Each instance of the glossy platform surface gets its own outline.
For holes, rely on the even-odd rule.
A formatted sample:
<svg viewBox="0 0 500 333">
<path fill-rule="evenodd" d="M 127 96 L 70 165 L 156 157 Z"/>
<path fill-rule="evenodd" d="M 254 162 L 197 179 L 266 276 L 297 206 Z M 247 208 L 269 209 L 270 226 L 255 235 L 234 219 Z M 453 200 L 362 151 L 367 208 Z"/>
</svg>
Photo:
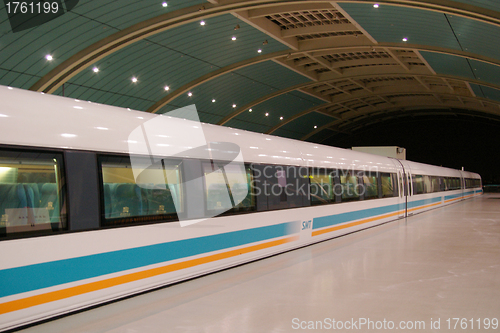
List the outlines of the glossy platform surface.
<svg viewBox="0 0 500 333">
<path fill-rule="evenodd" d="M 125 332 L 129 333 L 140 332 L 324 332 L 328 331 L 345 332 L 395 331 L 401 323 L 413 328 L 405 331 L 436 332 L 489 332 L 500 331 L 500 323 L 495 330 L 490 320 L 490 329 L 485 329 L 486 319 L 500 318 L 500 194 L 489 194 L 411 217 L 217 273 L 25 329 L 21 332 Z M 330 328 L 334 321 L 355 326 L 348 330 Z M 459 329 L 460 323 L 453 329 L 456 321 L 452 318 L 466 318 L 466 329 Z M 376 325 L 385 325 L 386 329 L 377 329 Z M 388 329 L 392 321 L 395 329 Z M 441 327 L 436 328 L 438 319 Z"/>
</svg>

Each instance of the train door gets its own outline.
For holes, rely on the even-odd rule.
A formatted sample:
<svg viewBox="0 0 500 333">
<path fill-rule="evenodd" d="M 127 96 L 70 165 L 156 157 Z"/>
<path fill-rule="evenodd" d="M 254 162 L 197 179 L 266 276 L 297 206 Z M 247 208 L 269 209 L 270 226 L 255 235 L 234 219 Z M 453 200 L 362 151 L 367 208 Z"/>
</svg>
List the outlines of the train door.
<svg viewBox="0 0 500 333">
<path fill-rule="evenodd" d="M 394 163 L 397 168 L 398 187 L 399 199 L 399 212 L 398 217 L 402 218 L 407 216 L 407 202 L 408 186 L 407 175 L 404 167 L 402 163 L 398 159 L 394 159 L 396 163 Z"/>
</svg>

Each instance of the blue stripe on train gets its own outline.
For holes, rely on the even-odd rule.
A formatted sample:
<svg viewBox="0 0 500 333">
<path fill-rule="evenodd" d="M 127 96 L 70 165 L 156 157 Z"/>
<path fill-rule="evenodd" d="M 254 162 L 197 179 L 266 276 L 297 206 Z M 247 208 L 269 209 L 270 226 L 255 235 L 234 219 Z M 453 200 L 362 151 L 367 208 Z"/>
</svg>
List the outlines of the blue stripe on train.
<svg viewBox="0 0 500 333">
<path fill-rule="evenodd" d="M 320 217 L 313 220 L 313 229 L 318 229 L 339 224 L 386 214 L 402 210 L 405 208 L 403 203 L 386 206 L 373 208 L 339 214 L 332 215 Z M 441 197 L 437 197 L 433 198 L 420 200 L 412 202 L 408 202 L 408 208 L 412 208 L 429 204 L 435 203 L 441 201 Z"/>
<path fill-rule="evenodd" d="M 269 226 L 183 240 L 86 256 L 14 268 L 2 270 L 0 272 L 0 297 L 7 296 L 85 279 L 159 263 L 225 249 L 284 236 L 299 232 L 299 221 L 296 221 Z"/>
</svg>

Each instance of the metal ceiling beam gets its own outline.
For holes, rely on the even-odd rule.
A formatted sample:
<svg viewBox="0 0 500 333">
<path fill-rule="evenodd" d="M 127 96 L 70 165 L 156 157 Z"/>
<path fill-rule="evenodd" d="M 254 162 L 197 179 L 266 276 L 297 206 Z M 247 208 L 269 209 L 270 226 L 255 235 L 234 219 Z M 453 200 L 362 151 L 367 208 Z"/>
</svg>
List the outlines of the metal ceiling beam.
<svg viewBox="0 0 500 333">
<path fill-rule="evenodd" d="M 29 89 L 48 93 L 52 93 L 70 79 L 96 62 L 125 47 L 143 39 L 169 29 L 199 20 L 239 11 L 248 13 L 252 10 L 281 5 L 306 5 L 311 2 L 307 0 L 300 1 L 271 0 L 214 0 L 202 6 L 198 5 L 185 8 L 158 16 L 134 25 L 109 36 L 79 51 L 45 75 Z M 457 15 L 495 25 L 500 27 L 500 13 L 471 5 L 448 0 L 413 0 L 385 0 L 379 2 L 383 4 L 396 5 L 442 12 Z M 316 1 L 313 3 L 329 3 L 335 6 L 336 2 L 326 1 Z M 350 0 L 349 2 L 367 3 L 372 1 L 356 0 Z M 247 14 L 247 19 L 253 20 Z"/>
<path fill-rule="evenodd" d="M 308 83 L 296 85 L 270 94 L 250 103 L 226 116 L 217 125 L 223 125 L 248 109 L 268 100 L 291 91 L 311 86 L 318 83 L 312 82 L 308 82 Z M 458 78 L 460 77 L 441 75 L 437 76 L 430 74 L 412 74 L 412 76 L 428 77 L 437 78 L 435 77 L 452 79 L 459 81 L 475 83 L 480 82 L 477 80 L 473 80 L 466 78 Z M 401 73 L 388 73 L 384 75 L 376 74 L 369 74 L 350 77 L 352 78 L 337 78 L 337 80 L 369 78 L 369 77 L 390 76 L 388 77 L 400 75 L 407 76 L 406 71 L 401 70 Z M 379 96 L 386 99 L 383 94 L 377 93 L 377 94 L 364 95 L 352 94 L 350 96 L 351 100 L 362 97 L 375 96 Z M 500 85 L 484 84 L 492 88 L 500 90 Z M 411 93 L 411 91 L 404 91 L 400 93 Z M 386 101 L 390 104 L 394 104 L 394 101 Z M 330 80 L 327 82 L 334 83 L 335 80 Z M 349 100 L 349 99 L 342 99 L 342 101 Z M 469 96 L 465 96 L 463 97 L 472 98 Z M 421 93 L 427 92 L 425 90 Z"/>
<path fill-rule="evenodd" d="M 256 18 L 269 16 L 283 13 L 296 12 L 308 11 L 315 10 L 329 10 L 336 9 L 328 2 L 324 2 L 320 3 L 305 3 L 291 4 L 272 6 L 249 10 L 248 13 L 249 18 Z"/>
<path fill-rule="evenodd" d="M 395 106 L 400 106 L 400 102 L 396 101 L 389 101 L 386 96 L 401 95 L 405 95 L 409 93 L 413 93 L 428 94 L 428 92 L 425 88 L 421 87 L 420 91 L 416 88 L 421 86 L 417 81 L 413 84 L 406 83 L 406 88 L 404 84 L 400 84 L 397 86 L 389 87 L 391 86 L 386 87 L 377 93 L 377 95 L 372 95 L 370 90 L 368 94 L 364 93 L 355 93 L 345 98 L 336 98 L 329 103 L 314 108 L 315 110 L 322 109 L 320 110 L 327 109 L 333 105 L 338 105 L 356 114 L 360 114 L 359 109 L 354 109 L 344 104 L 356 100 L 360 100 L 363 104 L 367 104 L 370 108 L 383 110 Z M 439 101 L 440 108 L 450 103 L 447 101 L 443 101 L 440 96 L 462 98 L 460 101 L 463 106 L 465 100 L 476 100 L 476 98 L 466 95 L 462 95 L 455 93 L 451 94 L 447 92 L 439 91 L 433 91 L 429 94 Z M 389 106 L 385 105 L 378 107 L 361 100 L 363 98 L 371 97 L 375 96 L 383 99 Z M 272 133 L 273 132 L 292 120 L 290 120 L 285 123 L 281 123 L 272 128 Z M 332 116 L 337 117 L 343 121 L 347 119 L 344 117 L 340 117 L 335 113 L 328 113 Z M 419 100 L 411 102 L 418 106 L 418 102 L 426 102 L 419 99 Z M 490 102 L 491 104 L 500 106 L 500 102 Z M 481 101 L 483 108 L 486 108 L 482 99 Z M 293 117 L 293 120 L 298 118 L 301 116 Z M 304 115 L 309 113 L 307 111 Z M 301 113 L 296 114 L 300 115 Z"/>
<path fill-rule="evenodd" d="M 304 35 L 309 35 L 326 33 L 341 32 L 358 31 L 357 27 L 352 24 L 326 24 L 324 25 L 317 25 L 298 28 L 288 29 L 281 31 L 281 36 L 284 38 L 294 37 Z"/>
</svg>

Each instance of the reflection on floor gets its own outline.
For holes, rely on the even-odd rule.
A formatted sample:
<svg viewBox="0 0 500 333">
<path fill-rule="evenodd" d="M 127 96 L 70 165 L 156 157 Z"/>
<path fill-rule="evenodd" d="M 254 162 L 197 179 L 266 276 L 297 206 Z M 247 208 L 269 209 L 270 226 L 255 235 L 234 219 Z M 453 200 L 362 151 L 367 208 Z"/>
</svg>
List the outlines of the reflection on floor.
<svg viewBox="0 0 500 333">
<path fill-rule="evenodd" d="M 467 329 L 457 329 L 462 332 L 479 332 L 484 330 L 487 320 L 500 317 L 500 207 L 498 194 L 484 196 L 363 231 L 207 276 L 29 328 L 21 332 L 129 332 L 214 332 L 270 332 L 331 331 L 331 324 L 353 326 L 347 331 L 360 332 L 374 331 L 383 332 L 390 330 L 376 327 L 393 323 L 395 329 L 402 325 L 415 331 L 428 332 L 454 331 L 455 318 L 466 318 Z M 495 326 L 491 320 L 489 332 Z"/>
</svg>

